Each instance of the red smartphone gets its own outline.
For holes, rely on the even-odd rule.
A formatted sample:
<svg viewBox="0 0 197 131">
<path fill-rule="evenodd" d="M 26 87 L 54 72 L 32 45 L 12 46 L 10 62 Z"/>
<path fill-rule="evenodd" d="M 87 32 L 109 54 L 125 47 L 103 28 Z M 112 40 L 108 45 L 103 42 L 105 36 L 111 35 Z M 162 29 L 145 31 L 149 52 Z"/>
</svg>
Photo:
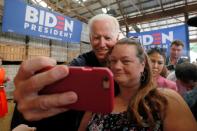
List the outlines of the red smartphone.
<svg viewBox="0 0 197 131">
<path fill-rule="evenodd" d="M 63 79 L 50 85 L 45 87 L 44 89 L 40 91 L 40 94 L 46 94 L 59 93 L 69 91 L 73 91 L 77 93 L 78 97 L 78 101 L 75 103 L 67 106 L 68 108 L 73 109 L 85 111 L 89 111 L 97 113 L 108 113 L 112 112 L 114 104 L 114 82 L 112 73 L 108 68 L 102 67 L 69 67 L 69 75 Z"/>
</svg>

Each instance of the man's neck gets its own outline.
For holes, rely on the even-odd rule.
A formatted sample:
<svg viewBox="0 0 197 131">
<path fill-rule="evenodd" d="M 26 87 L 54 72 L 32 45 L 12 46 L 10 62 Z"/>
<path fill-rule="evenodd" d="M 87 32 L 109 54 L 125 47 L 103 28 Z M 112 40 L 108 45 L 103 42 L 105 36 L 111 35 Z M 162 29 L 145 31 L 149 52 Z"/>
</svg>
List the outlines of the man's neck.
<svg viewBox="0 0 197 131">
<path fill-rule="evenodd" d="M 176 65 L 179 58 L 171 57 L 170 58 L 170 63 L 174 65 Z"/>
<path fill-rule="evenodd" d="M 103 67 L 107 67 L 107 63 L 104 59 L 104 61 L 99 61 L 100 65 Z"/>
</svg>

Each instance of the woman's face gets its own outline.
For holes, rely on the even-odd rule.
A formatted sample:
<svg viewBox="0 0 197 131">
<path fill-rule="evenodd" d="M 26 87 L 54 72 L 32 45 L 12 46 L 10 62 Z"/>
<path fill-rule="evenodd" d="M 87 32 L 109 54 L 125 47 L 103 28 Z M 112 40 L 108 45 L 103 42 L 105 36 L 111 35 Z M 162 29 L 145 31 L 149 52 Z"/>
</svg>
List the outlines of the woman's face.
<svg viewBox="0 0 197 131">
<path fill-rule="evenodd" d="M 162 71 L 164 67 L 164 63 L 165 63 L 163 56 L 156 52 L 154 53 L 149 55 L 149 57 L 151 61 L 153 76 L 154 77 L 155 77 L 159 76 Z"/>
<path fill-rule="evenodd" d="M 141 71 L 142 73 L 144 70 L 144 62 L 141 63 L 139 59 L 136 55 L 137 54 L 136 47 L 133 45 L 127 45 L 123 44 L 125 45 L 115 45 L 114 49 L 113 49 L 111 54 L 109 58 L 110 63 L 110 67 L 114 75 L 114 78 L 116 82 L 120 85 L 125 86 L 131 86 L 134 84 L 139 84 L 141 75 Z"/>
</svg>

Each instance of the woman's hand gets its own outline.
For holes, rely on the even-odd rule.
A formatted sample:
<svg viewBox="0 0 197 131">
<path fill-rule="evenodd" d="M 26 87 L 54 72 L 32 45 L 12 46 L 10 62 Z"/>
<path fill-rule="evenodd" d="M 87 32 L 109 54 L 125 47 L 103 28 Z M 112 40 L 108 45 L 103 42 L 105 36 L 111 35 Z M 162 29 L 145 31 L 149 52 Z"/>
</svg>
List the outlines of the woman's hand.
<svg viewBox="0 0 197 131">
<path fill-rule="evenodd" d="M 17 107 L 18 109 L 23 115 L 26 120 L 32 120 L 30 121 L 39 120 L 45 118 L 64 112 L 68 110 L 67 108 L 63 108 L 63 106 L 73 103 L 77 101 L 77 97 L 76 93 L 72 92 L 68 92 L 57 94 L 43 95 L 39 95 L 38 92 L 46 86 L 67 76 L 69 72 L 68 67 L 63 65 L 56 65 L 56 61 L 53 59 L 46 57 L 36 57 L 38 58 L 31 59 L 23 62 L 20 67 L 18 72 L 14 80 L 15 88 L 14 94 L 14 98 L 17 103 Z M 52 67 L 51 69 L 43 72 L 37 73 L 38 72 L 43 69 L 48 68 L 48 67 Z"/>
</svg>

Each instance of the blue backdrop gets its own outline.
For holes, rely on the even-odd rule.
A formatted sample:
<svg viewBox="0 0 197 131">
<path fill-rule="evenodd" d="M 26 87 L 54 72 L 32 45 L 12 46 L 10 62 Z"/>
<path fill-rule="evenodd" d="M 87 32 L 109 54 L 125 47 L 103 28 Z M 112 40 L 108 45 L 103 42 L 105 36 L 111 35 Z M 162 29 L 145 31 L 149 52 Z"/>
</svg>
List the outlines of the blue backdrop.
<svg viewBox="0 0 197 131">
<path fill-rule="evenodd" d="M 5 32 L 13 32 L 22 34 L 27 35 L 37 36 L 41 37 L 46 38 L 68 42 L 79 43 L 81 35 L 82 27 L 82 22 L 60 14 L 55 12 L 52 12 L 44 8 L 32 6 L 25 3 L 21 0 L 5 0 L 4 3 L 3 25 L 2 30 Z"/>
<path fill-rule="evenodd" d="M 156 47 L 160 47 L 166 49 L 166 53 L 169 54 L 170 45 L 172 41 L 176 40 L 180 40 L 184 43 L 184 47 L 183 56 L 188 56 L 189 58 L 189 38 L 187 25 L 184 24 L 179 26 L 174 27 L 157 30 L 144 32 L 136 33 L 129 33 L 128 36 L 131 37 L 138 37 L 146 49 L 152 48 L 158 46 Z"/>
</svg>

